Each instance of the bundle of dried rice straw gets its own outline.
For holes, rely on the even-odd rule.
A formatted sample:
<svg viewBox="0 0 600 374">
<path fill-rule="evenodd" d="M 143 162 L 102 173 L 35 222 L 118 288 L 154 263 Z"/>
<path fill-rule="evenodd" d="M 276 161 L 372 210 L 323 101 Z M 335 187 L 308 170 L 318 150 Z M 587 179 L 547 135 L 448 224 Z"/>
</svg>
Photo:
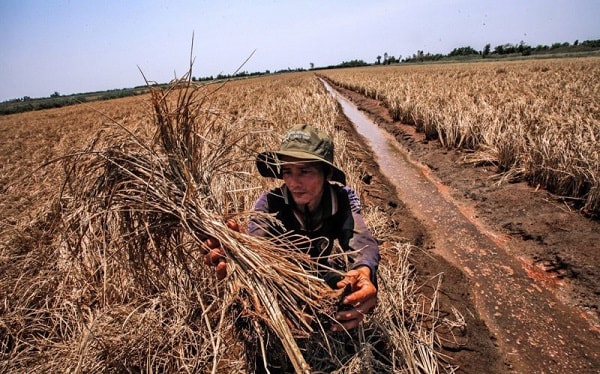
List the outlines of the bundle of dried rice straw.
<svg viewBox="0 0 600 374">
<path fill-rule="evenodd" d="M 220 289 L 223 311 L 235 300 L 244 297 L 242 304 L 249 308 L 242 313 L 255 317 L 253 323 L 258 331 L 263 323 L 278 337 L 297 372 L 306 372 L 309 367 L 296 343 L 296 337 L 306 337 L 315 331 L 314 323 L 332 311 L 334 292 L 315 274 L 320 270 L 318 263 L 297 249 L 308 239 L 286 234 L 270 239 L 228 229 L 226 221 L 233 218 L 243 224 L 249 219 L 259 220 L 266 225 L 277 225 L 271 216 L 254 212 L 225 213 L 222 198 L 213 188 L 216 176 L 229 172 L 231 181 L 240 177 L 230 166 L 239 156 L 239 151 L 246 152 L 246 161 L 253 157 L 253 151 L 237 147 L 240 138 L 219 125 L 217 121 L 199 123 L 208 116 L 203 115 L 206 88 L 201 89 L 184 80 L 171 85 L 167 90 L 153 89 L 151 93 L 156 127 L 155 145 L 146 145 L 132 133 L 128 133 L 129 141 L 100 150 L 91 149 L 70 163 L 65 197 L 71 196 L 70 206 L 74 210 L 65 218 L 64 243 L 68 254 L 80 258 L 90 272 L 102 273 L 104 279 L 120 272 L 106 267 L 110 259 L 119 259 L 120 263 L 111 264 L 132 274 L 138 287 L 158 293 L 167 285 L 175 283 L 167 277 L 185 275 L 203 293 L 208 285 L 206 280 L 198 277 L 206 272 L 200 260 L 200 248 L 208 237 L 217 238 L 226 252 L 228 271 L 226 290 Z"/>
</svg>

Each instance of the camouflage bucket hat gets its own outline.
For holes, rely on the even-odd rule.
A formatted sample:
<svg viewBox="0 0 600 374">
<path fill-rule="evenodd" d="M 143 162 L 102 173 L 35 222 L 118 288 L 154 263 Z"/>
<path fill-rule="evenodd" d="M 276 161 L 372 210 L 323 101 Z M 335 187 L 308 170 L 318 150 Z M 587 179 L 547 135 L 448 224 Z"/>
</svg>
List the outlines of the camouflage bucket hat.
<svg viewBox="0 0 600 374">
<path fill-rule="evenodd" d="M 293 127 L 287 132 L 283 138 L 279 151 L 271 152 L 263 152 L 258 155 L 256 162 L 259 172 L 262 176 L 282 179 L 281 170 L 281 156 L 287 156 L 302 160 L 324 162 L 332 167 L 333 173 L 331 180 L 346 185 L 346 177 L 344 173 L 333 164 L 333 157 L 334 147 L 332 139 L 328 134 L 316 129 L 309 125 L 301 124 Z"/>
</svg>

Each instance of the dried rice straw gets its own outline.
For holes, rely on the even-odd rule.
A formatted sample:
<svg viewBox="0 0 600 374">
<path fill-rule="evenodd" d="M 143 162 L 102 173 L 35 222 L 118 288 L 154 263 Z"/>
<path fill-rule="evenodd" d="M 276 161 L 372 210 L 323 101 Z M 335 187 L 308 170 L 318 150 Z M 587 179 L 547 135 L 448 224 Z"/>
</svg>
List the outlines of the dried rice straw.
<svg viewBox="0 0 600 374">
<path fill-rule="evenodd" d="M 280 339 L 296 371 L 307 372 L 309 367 L 295 341 L 295 336 L 307 336 L 314 331 L 309 322 L 326 312 L 327 299 L 332 299 L 333 293 L 317 275 L 322 268 L 299 248 L 306 245 L 308 239 L 284 234 L 272 240 L 229 230 L 224 222 L 232 214 L 224 214 L 220 198 L 212 189 L 213 177 L 220 173 L 226 173 L 233 162 L 231 154 L 240 138 L 218 128 L 217 120 L 211 123 L 197 123 L 206 97 L 199 95 L 202 91 L 184 79 L 174 83 L 166 90 L 151 89 L 155 118 L 157 147 L 146 146 L 138 140 L 87 153 L 90 158 L 80 157 L 76 159 L 77 165 L 69 165 L 68 195 L 75 197 L 72 206 L 81 206 L 66 217 L 65 243 L 71 254 L 104 251 L 104 256 L 119 250 L 126 251 L 130 269 L 139 283 L 150 289 L 160 288 L 167 267 L 177 267 L 193 279 L 195 270 L 188 259 L 197 257 L 182 245 L 183 238 L 190 238 L 198 249 L 208 237 L 216 238 L 225 249 L 228 267 L 227 288 L 230 295 L 223 298 L 230 301 L 245 294 L 253 312 L 245 312 L 261 319 Z M 236 219 L 246 221 L 253 218 L 267 225 L 277 225 L 272 217 L 250 212 L 237 212 Z M 170 102 L 170 95 L 177 95 L 175 108 Z M 90 264 L 92 268 L 102 266 Z"/>
</svg>

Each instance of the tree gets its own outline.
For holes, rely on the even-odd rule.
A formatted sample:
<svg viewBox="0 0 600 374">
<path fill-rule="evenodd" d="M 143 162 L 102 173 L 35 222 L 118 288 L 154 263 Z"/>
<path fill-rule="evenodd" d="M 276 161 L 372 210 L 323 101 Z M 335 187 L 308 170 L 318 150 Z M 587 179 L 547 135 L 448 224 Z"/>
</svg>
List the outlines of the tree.
<svg viewBox="0 0 600 374">
<path fill-rule="evenodd" d="M 368 66 L 369 64 L 362 60 L 352 60 L 350 61 L 343 61 L 342 63 L 335 66 L 333 67 L 351 67 Z"/>
<path fill-rule="evenodd" d="M 376 59 L 377 59 L 376 65 L 377 63 L 378 65 L 381 64 L 381 60 L 382 56 L 380 55 L 378 55 Z"/>
<path fill-rule="evenodd" d="M 521 41 L 518 46 L 516 50 L 524 56 L 530 55 L 532 50 L 532 47 L 528 45 L 523 41 Z"/>
<path fill-rule="evenodd" d="M 424 51 L 420 50 L 418 50 L 416 55 L 416 59 L 417 59 L 422 62 L 423 60 L 424 55 Z"/>
<path fill-rule="evenodd" d="M 60 97 L 60 93 L 56 91 L 54 93 L 49 96 L 52 98 Z"/>
<path fill-rule="evenodd" d="M 490 54 L 491 45 L 489 43 L 487 44 L 486 44 L 482 53 L 482 57 L 484 58 Z"/>
<path fill-rule="evenodd" d="M 314 69 L 314 63 L 312 62 L 310 62 L 309 66 L 310 64 L 310 68 L 311 70 Z"/>
<path fill-rule="evenodd" d="M 470 55 L 479 54 L 475 49 L 469 46 L 465 46 L 467 47 L 461 47 L 453 49 L 450 53 L 449 56 L 466 56 Z"/>
<path fill-rule="evenodd" d="M 597 40 L 586 40 L 581 43 L 583 45 L 589 47 L 595 48 L 599 48 L 600 46 L 600 39 L 595 39 Z"/>
</svg>

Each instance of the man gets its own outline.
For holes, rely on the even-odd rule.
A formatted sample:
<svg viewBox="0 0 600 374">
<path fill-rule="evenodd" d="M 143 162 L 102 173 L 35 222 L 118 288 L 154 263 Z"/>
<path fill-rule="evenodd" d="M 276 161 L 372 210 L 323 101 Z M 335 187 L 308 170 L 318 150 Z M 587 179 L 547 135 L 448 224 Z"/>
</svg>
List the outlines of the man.
<svg viewBox="0 0 600 374">
<path fill-rule="evenodd" d="M 261 195 L 255 204 L 255 210 L 275 214 L 286 230 L 311 238 L 309 247 L 303 249 L 314 259 L 325 265 L 332 266 L 327 262 L 336 239 L 342 249 L 350 252 L 350 269 L 343 278 L 325 274 L 321 275 L 332 288 L 340 288 L 350 287 L 350 293 L 341 301 L 346 307 L 338 311 L 335 317 L 339 324 L 332 324 L 332 331 L 355 328 L 376 305 L 377 301 L 376 274 L 380 257 L 377 243 L 368 229 L 361 214 L 360 200 L 353 190 L 346 186 L 345 174 L 333 164 L 334 145 L 330 136 L 308 125 L 296 125 L 285 134 L 279 150 L 274 152 L 264 152 L 258 155 L 256 163 L 261 176 L 282 179 L 284 184 Z M 205 256 L 205 263 L 215 266 L 218 278 L 224 278 L 226 274 L 226 265 L 222 249 L 216 247 Z M 273 227 L 265 227 L 255 222 L 249 222 L 249 232 L 254 235 L 275 236 L 281 233 L 273 232 Z"/>
</svg>

